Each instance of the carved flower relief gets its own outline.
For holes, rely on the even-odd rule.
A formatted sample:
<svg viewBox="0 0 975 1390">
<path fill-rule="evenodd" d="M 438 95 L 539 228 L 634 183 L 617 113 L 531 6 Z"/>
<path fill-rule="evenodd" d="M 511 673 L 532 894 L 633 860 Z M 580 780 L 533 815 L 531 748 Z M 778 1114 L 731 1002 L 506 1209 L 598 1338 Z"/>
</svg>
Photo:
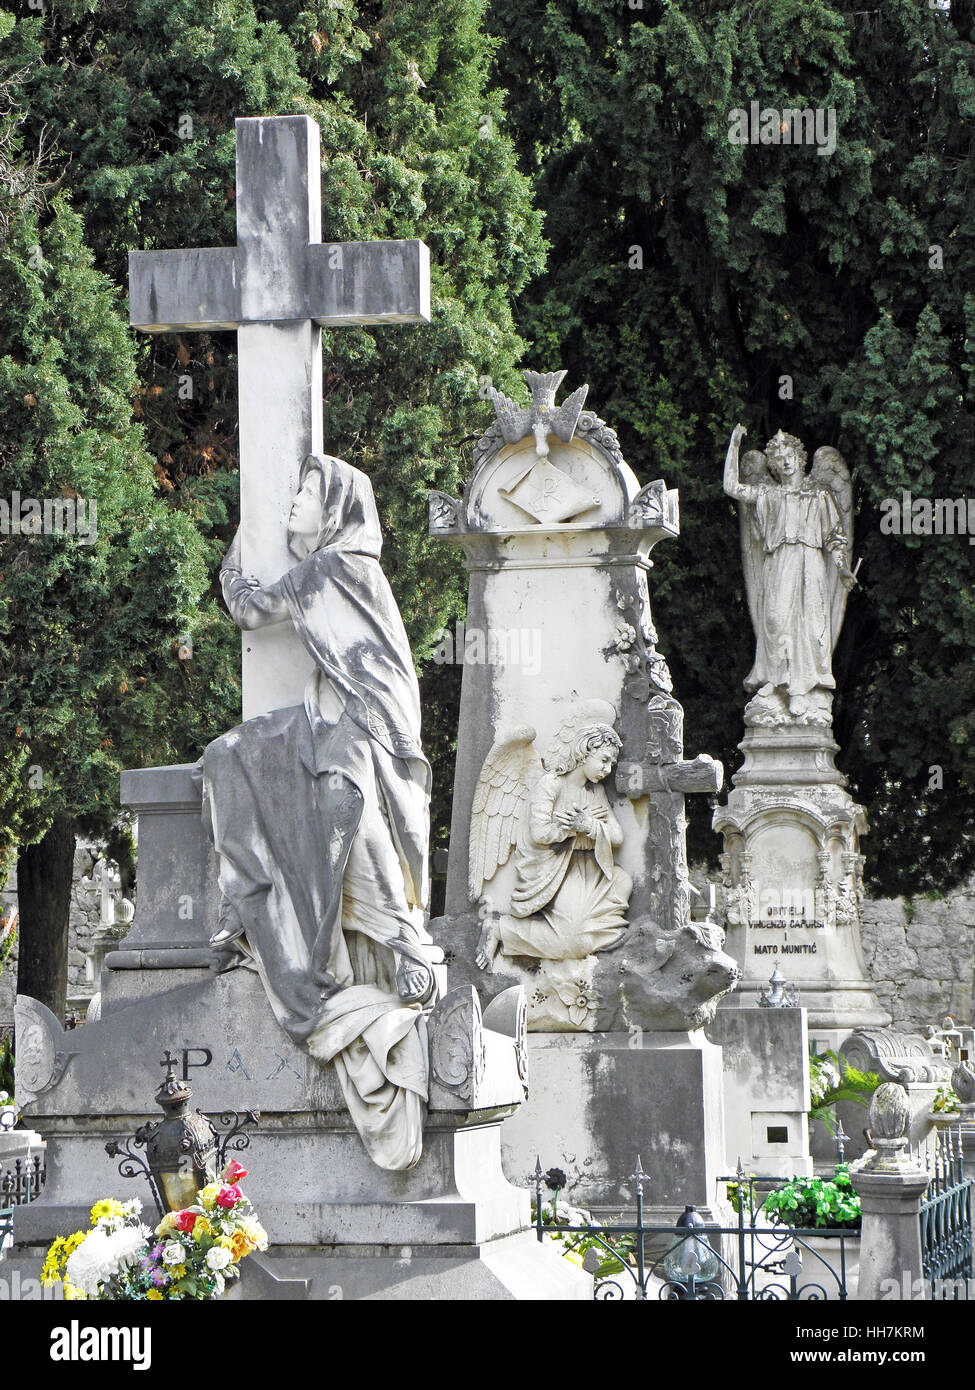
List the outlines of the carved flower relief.
<svg viewBox="0 0 975 1390">
<path fill-rule="evenodd" d="M 626 621 L 617 623 L 614 643 L 616 651 L 621 654 L 630 652 L 636 639 L 636 629 Z M 639 659 L 635 658 L 637 667 L 628 667 L 628 669 L 638 669 Z"/>
<path fill-rule="evenodd" d="M 598 1006 L 598 999 L 591 989 L 582 981 L 572 981 L 564 985 L 556 987 L 554 992 L 567 1011 L 569 1021 L 577 1028 L 586 1028 L 589 1024 L 590 1016 L 594 1014 Z"/>
</svg>

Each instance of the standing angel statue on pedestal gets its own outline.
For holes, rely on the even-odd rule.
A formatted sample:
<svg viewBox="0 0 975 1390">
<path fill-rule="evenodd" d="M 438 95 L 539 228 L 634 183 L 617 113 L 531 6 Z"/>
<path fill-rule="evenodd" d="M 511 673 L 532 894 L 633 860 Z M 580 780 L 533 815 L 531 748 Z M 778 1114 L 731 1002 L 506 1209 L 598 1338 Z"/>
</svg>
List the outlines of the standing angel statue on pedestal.
<svg viewBox="0 0 975 1390">
<path fill-rule="evenodd" d="M 853 524 L 852 486 L 848 467 L 836 448 L 819 447 L 807 474 L 805 449 L 800 440 L 779 430 L 763 452 L 748 451 L 739 462 L 739 449 L 746 430 L 739 423 L 733 432 L 725 463 L 724 492 L 744 504 L 740 513 L 742 556 L 749 607 L 756 638 L 755 662 L 743 685 L 760 699 L 780 699 L 793 719 L 828 717 L 829 695 L 816 695 L 836 688 L 830 664 L 844 616 L 847 594 L 857 581 L 850 565 Z"/>
</svg>

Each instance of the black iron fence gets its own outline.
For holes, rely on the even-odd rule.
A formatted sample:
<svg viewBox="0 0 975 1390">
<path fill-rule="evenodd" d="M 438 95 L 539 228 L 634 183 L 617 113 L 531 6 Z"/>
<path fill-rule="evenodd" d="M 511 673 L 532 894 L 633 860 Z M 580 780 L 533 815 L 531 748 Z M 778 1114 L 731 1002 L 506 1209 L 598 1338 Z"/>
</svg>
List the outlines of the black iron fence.
<svg viewBox="0 0 975 1390">
<path fill-rule="evenodd" d="M 690 1301 L 728 1300 L 753 1301 L 845 1300 L 860 1246 L 857 1228 L 794 1228 L 767 1216 L 762 1205 L 768 1191 L 783 1184 L 782 1177 L 736 1174 L 723 1178 L 736 1209 L 736 1225 L 722 1226 L 706 1220 L 690 1205 L 674 1226 L 648 1223 L 645 1219 L 645 1190 L 650 1180 L 639 1161 L 632 1177 L 636 1199 L 634 1219 L 602 1222 L 559 1200 L 566 1177 L 558 1168 L 544 1173 L 536 1163 L 534 1215 L 537 1239 L 561 1245 L 562 1253 L 594 1275 L 596 1300 L 650 1299 Z"/>
<path fill-rule="evenodd" d="M 14 1208 L 29 1202 L 40 1194 L 46 1179 L 46 1162 L 42 1153 L 14 1159 L 5 1167 L 0 1169 L 0 1257 L 12 1229 Z"/>
<path fill-rule="evenodd" d="M 958 1301 L 971 1299 L 973 1284 L 972 1208 L 972 1180 L 965 1179 L 963 1171 L 964 1156 L 962 1132 L 960 1126 L 953 1134 L 950 1128 L 939 1136 L 933 1157 L 931 1182 L 921 1206 L 920 1223 L 923 1273 L 929 1297 L 936 1301 Z"/>
</svg>

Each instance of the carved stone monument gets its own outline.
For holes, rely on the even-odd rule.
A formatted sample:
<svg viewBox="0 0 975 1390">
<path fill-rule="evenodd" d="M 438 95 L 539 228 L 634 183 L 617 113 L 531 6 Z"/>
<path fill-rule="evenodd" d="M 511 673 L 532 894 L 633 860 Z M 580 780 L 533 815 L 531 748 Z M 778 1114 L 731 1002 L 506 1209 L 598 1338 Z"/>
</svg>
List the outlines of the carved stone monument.
<svg viewBox="0 0 975 1390">
<path fill-rule="evenodd" d="M 105 958 L 100 1020 L 68 1035 L 38 1001 L 18 999 L 18 1098 L 54 1148 L 44 1198 L 17 1212 L 15 1258 L 35 1266 L 51 1238 L 76 1228 L 93 1199 L 121 1185 L 105 1141 L 122 1140 L 144 1120 L 164 1050 L 178 1057 L 201 1111 L 259 1110 L 261 1120 L 251 1143 L 248 1190 L 272 1243 L 240 1287 L 244 1297 L 591 1297 L 591 1278 L 539 1245 L 529 1230 L 529 1194 L 506 1182 L 500 1164 L 500 1122 L 524 1101 L 527 1078 L 524 998 L 518 987 L 502 992 L 484 1011 L 469 982 L 451 988 L 426 926 L 430 771 L 420 741 L 419 694 L 405 630 L 379 562 L 381 536 L 370 482 L 347 462 L 322 454 L 320 325 L 428 318 L 427 252 L 418 242 L 324 248 L 319 241 L 318 128 L 305 117 L 238 121 L 238 248 L 225 251 L 148 253 L 132 263 L 132 318 L 141 328 L 235 326 L 240 335 L 242 529 L 221 567 L 224 600 L 244 635 L 244 723 L 211 742 L 198 765 L 123 773 L 123 798 L 139 815 L 139 909 L 124 946 Z"/>
<path fill-rule="evenodd" d="M 532 1089 L 529 1103 L 504 1133 L 505 1169 L 513 1181 L 533 1170 L 536 1156 L 567 1171 L 574 1201 L 618 1209 L 638 1150 L 653 1179 L 657 1212 L 679 1214 L 687 1201 L 709 1209 L 724 1161 L 720 1050 L 705 1041 L 702 1029 L 739 976 L 715 926 L 691 921 L 685 846 L 684 794 L 718 790 L 723 771 L 709 756 L 684 759 L 682 713 L 653 627 L 647 578 L 653 545 L 679 533 L 677 493 L 658 480 L 642 488 L 622 456 L 614 431 L 584 406 L 585 386 L 554 405 L 564 373 L 526 373 L 531 399 L 526 406 L 493 391 L 496 418 L 475 446 L 474 471 L 461 500 L 435 493 L 430 498 L 430 532 L 462 548 L 470 578 L 445 915 L 430 924 L 455 979 L 470 981 L 487 1000 L 519 983 L 527 994 Z M 540 654 L 537 666 L 518 659 L 528 648 Z"/>
<path fill-rule="evenodd" d="M 742 965 L 743 983 L 728 1007 L 756 1005 L 774 964 L 782 965 L 799 990 L 813 1037 L 833 1048 L 855 1026 L 882 1026 L 890 1021 L 868 982 L 860 943 L 859 912 L 863 893 L 861 839 L 867 828 L 864 810 L 854 802 L 833 760 L 838 747 L 832 736 L 832 655 L 842 624 L 848 592 L 856 582 L 851 563 L 853 504 L 849 469 L 836 449 L 819 447 L 807 473 L 803 443 L 780 430 L 763 451 L 749 451 L 738 463 L 743 427 L 736 426 L 727 455 L 723 488 L 739 503 L 744 581 L 756 640 L 755 662 L 744 683 L 752 696 L 745 709 L 744 765 L 734 776 L 727 804 L 716 809 L 712 825 L 723 835 L 728 949 Z"/>
</svg>

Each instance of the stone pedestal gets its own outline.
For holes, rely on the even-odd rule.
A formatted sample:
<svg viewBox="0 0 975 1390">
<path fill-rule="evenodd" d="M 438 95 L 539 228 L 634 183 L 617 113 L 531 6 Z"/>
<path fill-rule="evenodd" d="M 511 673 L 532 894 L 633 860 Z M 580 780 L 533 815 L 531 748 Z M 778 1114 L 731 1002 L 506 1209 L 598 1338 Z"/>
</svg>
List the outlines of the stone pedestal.
<svg viewBox="0 0 975 1390">
<path fill-rule="evenodd" d="M 910 1101 L 903 1086 L 885 1081 L 874 1094 L 870 1108 L 870 1124 L 875 1151 L 861 1168 L 854 1168 L 850 1175 L 860 1199 L 862 1215 L 860 1268 L 857 1298 L 865 1302 L 890 1297 L 902 1300 L 924 1299 L 927 1295 L 924 1284 L 920 1229 L 920 1205 L 930 1181 L 930 1173 L 920 1168 L 909 1155 L 907 1131 L 910 1117 Z"/>
<path fill-rule="evenodd" d="M 724 1110 L 727 1137 L 726 1172 L 734 1172 L 740 1159 L 746 1173 L 784 1177 L 811 1176 L 813 1168 L 809 1145 L 810 1080 L 806 1010 L 801 1008 L 761 1008 L 719 1009 L 706 1031 L 709 1040 L 720 1046 L 723 1059 Z"/>
<path fill-rule="evenodd" d="M 161 1079 L 160 1056 L 167 1049 L 176 1054 L 193 1091 L 192 1105 L 212 1117 L 230 1110 L 260 1112 L 246 1155 L 246 1188 L 272 1244 L 235 1297 L 344 1297 L 524 1297 L 591 1298 L 592 1278 L 537 1244 L 530 1227 L 530 1194 L 505 1180 L 500 1161 L 500 1123 L 524 1101 L 527 1074 L 523 998 L 517 990 L 500 995 L 484 1013 L 469 985 L 446 993 L 429 1017 L 430 1091 L 422 1159 L 412 1171 L 390 1173 L 371 1162 L 348 1114 L 334 1072 L 297 1048 L 277 1024 L 258 975 L 244 968 L 214 976 L 207 939 L 216 926 L 217 898 L 192 769 L 179 767 L 125 775 L 124 795 L 140 812 L 140 891 L 137 918 L 123 948 L 105 958 L 101 1019 L 66 1033 L 45 1006 L 21 996 L 17 1004 L 17 1089 L 26 1117 L 48 1144 L 48 1178 L 42 1198 L 15 1212 L 13 1261 L 24 1278 L 36 1278 L 47 1246 L 56 1236 L 85 1226 L 91 1202 L 104 1195 L 149 1197 L 147 1183 L 122 1179 L 104 1144 L 123 1140 L 154 1115 L 152 1099 Z"/>
<path fill-rule="evenodd" d="M 857 1300 L 872 1301 L 891 1297 L 893 1280 L 901 1291 L 899 1297 L 923 1298 L 923 1274 L 919 1220 L 921 1199 L 929 1184 L 929 1175 L 920 1169 L 910 1173 L 889 1173 L 861 1170 L 853 1174 L 853 1181 L 861 1200 L 862 1219 L 861 1248 Z"/>
<path fill-rule="evenodd" d="M 746 734 L 740 746 L 746 761 L 734 777 L 727 804 L 716 809 L 712 825 L 724 838 L 722 864 L 727 892 L 727 949 L 742 966 L 743 982 L 724 1007 L 749 1007 L 757 1003 L 775 965 L 799 989 L 801 1002 L 808 1011 L 810 1034 L 822 1047 L 835 1048 L 849 1030 L 859 1026 L 883 1026 L 890 1022 L 867 977 L 859 935 L 859 909 L 863 894 L 860 837 L 867 831 L 865 811 L 852 800 L 834 763 L 837 746 L 831 735 L 828 703 L 802 721 L 777 708 L 770 699 L 754 699 L 746 709 Z"/>
<path fill-rule="evenodd" d="M 729 1214 L 718 1179 L 728 1173 L 722 1100 L 721 1050 L 697 1032 L 647 1032 L 639 1039 L 623 1034 L 530 1033 L 531 1096 L 521 1112 L 506 1124 L 502 1141 L 503 1167 L 511 1182 L 522 1181 L 534 1171 L 537 1156 L 545 1170 L 552 1166 L 566 1171 L 568 1200 L 609 1217 L 633 1206 L 637 1157 L 649 1177 L 644 1207 L 647 1224 L 672 1225 L 689 1203 L 707 1217 L 728 1225 Z"/>
</svg>

